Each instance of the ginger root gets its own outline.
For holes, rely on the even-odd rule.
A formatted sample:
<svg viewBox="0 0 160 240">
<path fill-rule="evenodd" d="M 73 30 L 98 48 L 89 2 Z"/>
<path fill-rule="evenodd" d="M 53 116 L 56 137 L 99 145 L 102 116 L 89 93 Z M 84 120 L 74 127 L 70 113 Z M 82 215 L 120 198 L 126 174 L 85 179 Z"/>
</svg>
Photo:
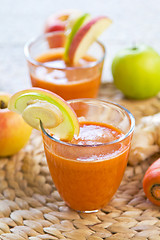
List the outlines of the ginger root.
<svg viewBox="0 0 160 240">
<path fill-rule="evenodd" d="M 158 113 L 152 116 L 142 117 L 139 123 L 135 128 L 135 129 L 132 140 L 130 153 L 129 158 L 129 164 L 134 165 L 135 165 L 151 156 L 157 152 L 159 152 L 160 150 L 160 113 Z"/>
</svg>

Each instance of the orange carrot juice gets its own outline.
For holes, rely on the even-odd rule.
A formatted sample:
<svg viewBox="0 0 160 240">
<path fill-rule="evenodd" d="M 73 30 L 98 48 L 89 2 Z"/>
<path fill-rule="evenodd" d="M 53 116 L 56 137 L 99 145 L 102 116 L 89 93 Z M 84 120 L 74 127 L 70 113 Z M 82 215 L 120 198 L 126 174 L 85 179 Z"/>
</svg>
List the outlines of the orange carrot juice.
<svg viewBox="0 0 160 240">
<path fill-rule="evenodd" d="M 71 142 L 64 142 L 49 136 L 42 127 L 42 136 L 43 136 L 45 152 L 50 172 L 56 187 L 64 201 L 73 209 L 81 211 L 93 211 L 101 208 L 110 201 L 119 186 L 123 176 L 127 163 L 133 127 L 133 121 L 126 114 L 125 122 L 122 114 L 117 106 L 112 110 L 112 104 L 108 104 L 105 106 L 106 103 L 98 100 L 83 100 L 88 105 L 88 109 L 83 117 L 80 117 L 80 131 L 79 136 L 74 137 Z M 78 106 L 82 106 L 82 104 L 73 104 L 72 107 L 80 113 Z M 115 126 L 118 120 L 120 128 Z M 104 119 L 102 123 L 100 119 Z M 81 100 L 75 100 L 80 102 Z M 117 117 L 114 120 L 113 117 Z"/>
<path fill-rule="evenodd" d="M 73 66 L 66 63 L 63 58 L 64 50 L 63 46 L 57 48 L 48 43 L 48 39 L 55 43 L 58 33 L 54 32 L 49 34 L 50 38 L 48 38 L 48 33 L 25 46 L 25 54 L 27 59 L 29 70 L 30 77 L 31 81 L 33 87 L 38 87 L 49 90 L 59 95 L 66 100 L 70 99 L 83 98 L 95 98 L 98 94 L 99 87 L 100 85 L 103 66 L 105 51 L 103 46 L 100 42 L 95 42 L 88 53 L 84 57 L 79 60 L 78 64 Z"/>
<path fill-rule="evenodd" d="M 42 67 L 37 68 L 34 75 L 31 72 L 30 76 L 33 87 L 40 87 L 51 91 L 59 95 L 65 99 L 65 100 L 79 98 L 83 98 L 87 97 L 91 98 L 97 96 L 101 78 L 100 68 L 103 66 L 97 66 L 90 69 L 85 69 L 85 77 L 84 72 L 80 70 L 82 68 L 96 62 L 96 59 L 88 55 L 84 56 L 83 58 L 79 60 L 79 64 L 77 65 L 78 69 L 76 68 L 69 70 L 66 69 L 71 67 L 65 63 L 63 59 L 63 52 L 48 52 L 36 58 L 37 61 L 44 64 L 47 67 L 65 69 L 67 70 L 60 70 L 46 71 L 43 72 Z"/>
</svg>

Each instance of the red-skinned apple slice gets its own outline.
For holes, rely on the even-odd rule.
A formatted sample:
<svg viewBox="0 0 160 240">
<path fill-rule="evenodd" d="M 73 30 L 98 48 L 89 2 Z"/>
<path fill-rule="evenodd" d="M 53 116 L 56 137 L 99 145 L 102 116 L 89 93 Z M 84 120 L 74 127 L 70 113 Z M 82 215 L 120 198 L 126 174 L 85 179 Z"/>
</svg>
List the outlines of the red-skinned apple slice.
<svg viewBox="0 0 160 240">
<path fill-rule="evenodd" d="M 49 128 L 50 133 L 52 133 L 58 138 L 62 140 L 70 141 L 74 135 L 79 135 L 79 123 L 76 115 L 70 105 L 57 95 L 49 91 L 38 88 L 32 88 L 18 92 L 11 97 L 8 107 L 10 110 L 21 114 L 24 119 L 28 123 L 37 129 L 39 129 L 40 119 L 44 128 Z"/>
<path fill-rule="evenodd" d="M 70 33 L 68 35 L 66 39 L 65 48 L 64 55 L 64 59 L 66 63 L 68 60 L 68 54 L 70 46 L 72 42 L 72 40 L 74 37 L 76 33 L 79 29 L 84 23 L 86 20 L 87 22 L 87 18 L 88 20 L 90 16 L 88 13 L 84 13 L 86 14 L 83 14 L 78 17 L 77 18 L 74 22 L 74 23 L 71 27 Z"/>
<path fill-rule="evenodd" d="M 71 63 L 71 64 L 76 65 L 78 62 L 80 58 L 84 56 L 88 49 L 92 44 L 111 23 L 111 21 L 109 18 L 101 16 L 102 17 L 97 17 L 93 19 L 88 22 L 82 27 L 77 32 L 74 37 L 70 46 L 69 51 L 69 59 Z"/>
</svg>

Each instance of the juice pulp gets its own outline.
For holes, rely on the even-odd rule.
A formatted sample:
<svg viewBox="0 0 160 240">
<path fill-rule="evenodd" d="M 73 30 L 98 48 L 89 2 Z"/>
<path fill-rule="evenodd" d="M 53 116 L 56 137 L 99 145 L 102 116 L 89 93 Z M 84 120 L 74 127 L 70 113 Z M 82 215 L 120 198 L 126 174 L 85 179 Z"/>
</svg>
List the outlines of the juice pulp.
<svg viewBox="0 0 160 240">
<path fill-rule="evenodd" d="M 63 59 L 63 50 L 51 50 L 37 57 L 35 60 L 40 63 L 43 63 L 43 66 L 33 65 L 29 62 L 30 74 L 31 81 L 33 87 L 38 87 L 49 90 L 59 95 L 66 100 L 70 99 L 83 98 L 94 98 L 97 96 L 101 78 L 103 62 L 95 64 L 96 59 L 88 55 L 84 56 L 84 58 L 80 59 L 77 66 L 70 66 L 65 63 Z"/>
<path fill-rule="evenodd" d="M 105 205 L 110 201 L 117 189 L 122 179 L 127 162 L 130 145 L 130 141 L 129 137 L 126 141 L 120 141 L 113 144 L 104 145 L 106 143 L 111 142 L 123 136 L 123 133 L 118 129 L 110 125 L 104 123 L 92 122 L 82 122 L 80 126 L 80 132 L 79 136 L 72 139 L 71 143 L 77 145 L 69 145 L 54 141 L 43 134 L 44 146 L 47 160 L 51 175 L 56 187 L 64 201 L 73 209 L 83 211 L 90 211 L 102 208 Z"/>
</svg>

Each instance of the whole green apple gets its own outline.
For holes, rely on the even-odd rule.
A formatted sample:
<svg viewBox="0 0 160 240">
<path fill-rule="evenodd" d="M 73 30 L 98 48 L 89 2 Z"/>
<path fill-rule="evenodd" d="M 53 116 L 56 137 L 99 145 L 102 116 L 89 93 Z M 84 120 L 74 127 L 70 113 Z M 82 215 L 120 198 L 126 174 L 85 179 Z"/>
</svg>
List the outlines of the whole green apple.
<svg viewBox="0 0 160 240">
<path fill-rule="evenodd" d="M 114 59 L 112 65 L 112 71 L 114 83 L 117 88 L 121 90 L 126 97 L 136 99 L 143 99 L 152 97 L 156 95 L 160 90 L 160 55 L 152 48 L 148 46 L 144 45 L 140 45 L 131 48 L 127 48 L 119 52 Z"/>
</svg>

